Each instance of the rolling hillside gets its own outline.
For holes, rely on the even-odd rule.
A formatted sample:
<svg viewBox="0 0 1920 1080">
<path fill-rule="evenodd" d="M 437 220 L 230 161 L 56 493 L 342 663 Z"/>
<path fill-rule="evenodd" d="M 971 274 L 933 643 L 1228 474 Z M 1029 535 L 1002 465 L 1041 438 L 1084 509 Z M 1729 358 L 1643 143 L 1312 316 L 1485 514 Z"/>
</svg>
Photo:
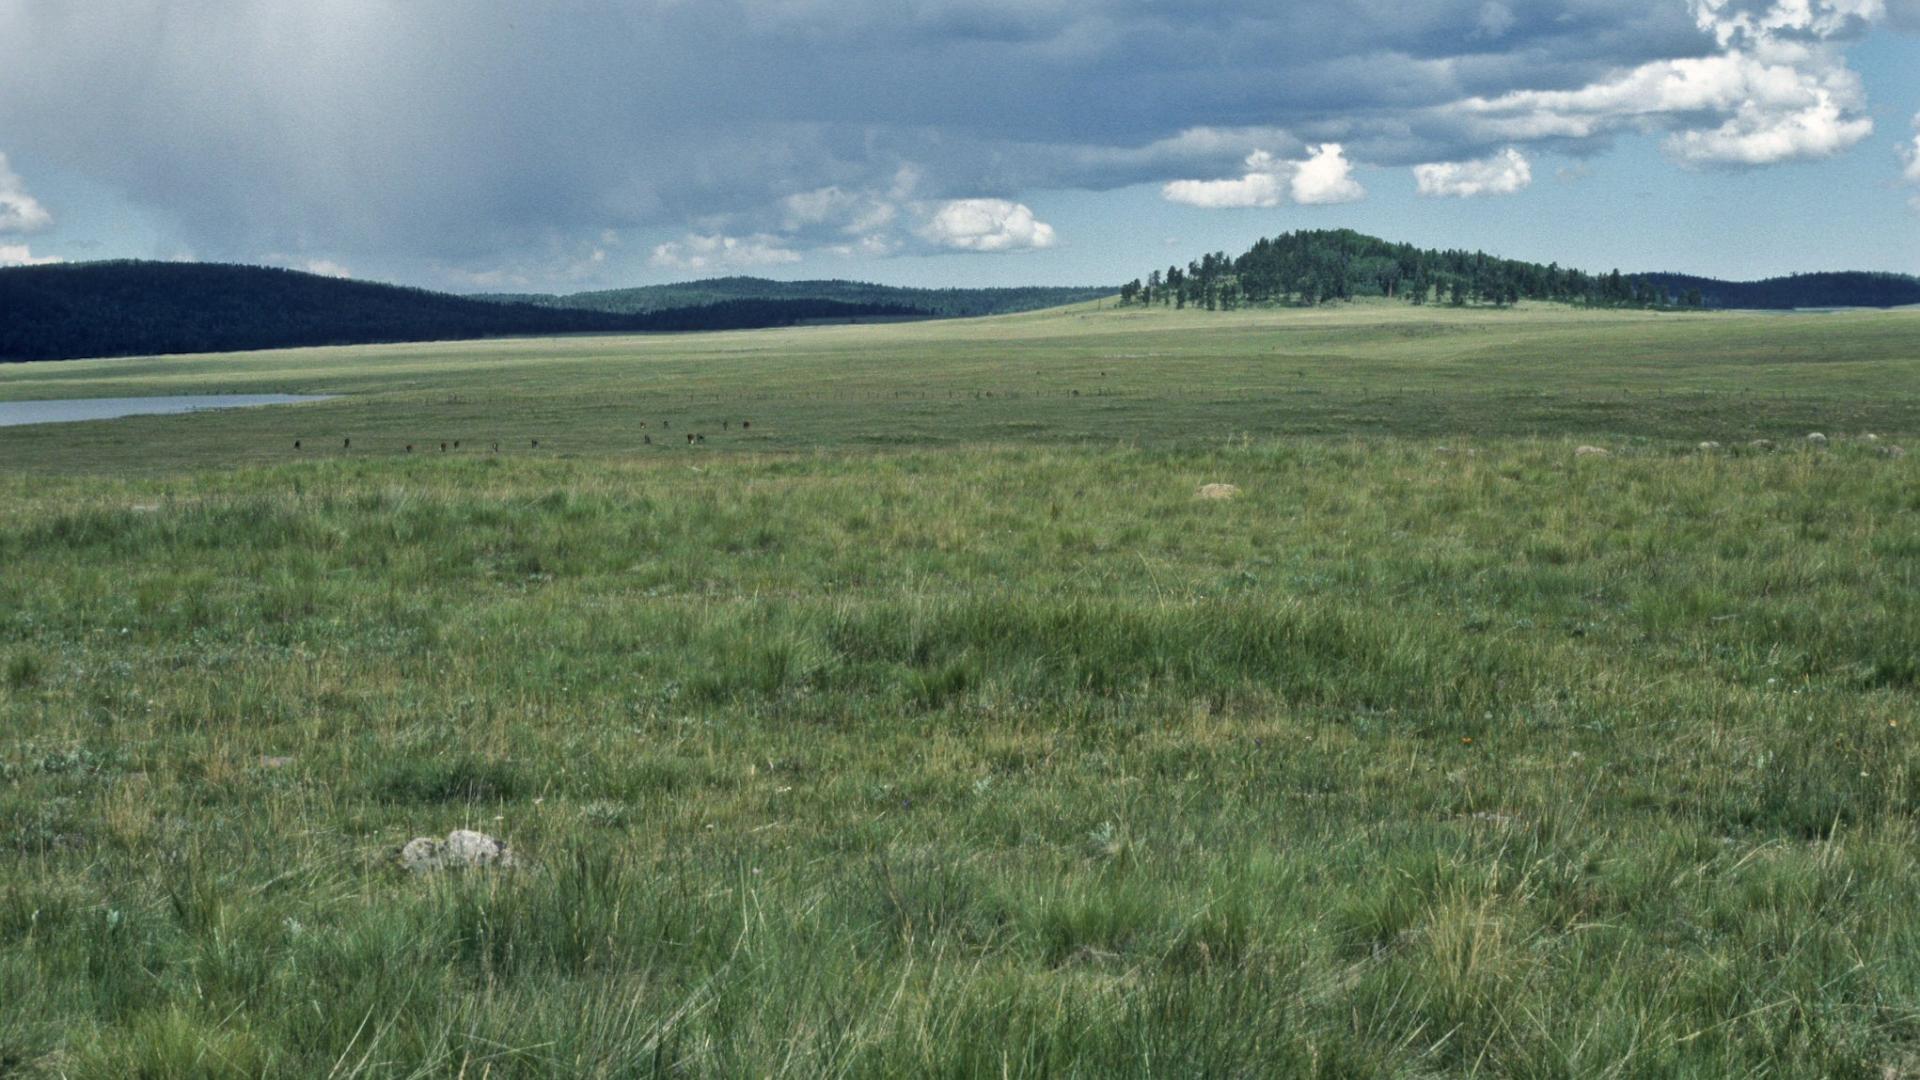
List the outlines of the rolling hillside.
<svg viewBox="0 0 1920 1080">
<path fill-rule="evenodd" d="M 1900 274 L 1857 272 L 1805 274 L 1746 283 L 1675 274 L 1627 274 L 1501 258 L 1476 249 L 1422 249 L 1345 229 L 1299 231 L 1262 239 L 1238 257 L 1220 251 L 1134 279 L 1120 289 L 1122 302 L 1213 310 L 1278 304 L 1305 306 L 1372 297 L 1423 305 L 1506 307 L 1524 301 L 1564 303 L 1587 307 L 1651 309 L 1756 309 L 1889 308 L 1920 304 L 1920 279 Z"/>
<path fill-rule="evenodd" d="M 888 303 L 806 298 L 724 298 L 642 313 L 615 313 L 485 301 L 411 288 L 331 278 L 281 269 L 230 265 L 128 261 L 0 269 L 0 361 L 41 360 L 584 333 L 657 332 L 775 327 L 803 322 L 920 316 L 920 310 Z"/>
<path fill-rule="evenodd" d="M 1856 307 L 1889 308 L 1920 304 L 1920 277 L 1887 273 L 1841 272 L 1802 274 L 1750 282 L 1732 282 L 1680 274 L 1658 273 L 1640 275 L 1641 279 L 1674 295 L 1682 295 L 1698 289 L 1707 308 L 1777 310 Z"/>
<path fill-rule="evenodd" d="M 1061 306 L 1113 295 L 1114 287 L 1033 287 L 962 289 L 905 288 L 840 280 L 778 281 L 749 277 L 728 277 L 693 282 L 563 295 L 529 294 L 484 295 L 478 298 L 504 303 L 524 303 L 548 307 L 622 314 L 641 313 L 742 300 L 814 300 L 866 305 L 879 304 L 910 308 L 939 318 L 1009 314 Z"/>
</svg>

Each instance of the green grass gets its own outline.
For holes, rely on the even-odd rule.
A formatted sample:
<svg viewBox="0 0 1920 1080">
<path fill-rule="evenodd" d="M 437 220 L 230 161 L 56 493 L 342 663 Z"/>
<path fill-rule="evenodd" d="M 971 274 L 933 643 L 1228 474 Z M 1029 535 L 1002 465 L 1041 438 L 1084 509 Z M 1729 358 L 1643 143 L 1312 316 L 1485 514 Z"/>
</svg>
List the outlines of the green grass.
<svg viewBox="0 0 1920 1080">
<path fill-rule="evenodd" d="M 972 323 L 664 339 L 365 349 L 0 370 L 0 397 L 302 389 L 355 395 L 304 407 L 0 431 L 0 1074 L 88 1076 L 752 1075 L 1907 1076 L 1920 1066 L 1920 471 L 1880 450 L 1919 434 L 1914 315 L 1760 318 L 1422 312 L 1370 308 L 1230 316 L 1081 312 Z M 404 840 L 463 826 L 508 838 L 525 863 L 511 872 L 412 878 L 392 858 Z M 663 419 L 708 432 L 704 447 L 659 446 Z M 350 432 L 354 451 L 293 454 L 290 438 L 334 444 Z M 1195 499 L 1205 482 L 1239 484 L 1238 501 Z"/>
<path fill-rule="evenodd" d="M 686 451 L 686 432 L 706 434 L 705 452 L 875 450 L 993 444 L 1207 446 L 1231 436 L 1623 436 L 1685 444 L 1803 435 L 1810 430 L 1920 433 L 1920 313 L 1807 316 L 1614 313 L 1545 306 L 1514 311 L 1429 309 L 1374 302 L 1326 309 L 1219 314 L 1082 307 L 1029 315 L 940 323 L 641 338 L 575 338 L 0 366 L 0 400 L 232 392 L 337 393 L 341 400 L 291 408 L 140 418 L 55 428 L 0 428 L 0 463 L 31 470 L 156 470 L 288 462 L 297 438 L 308 453 L 382 459 L 458 441 L 466 454 L 500 445 L 503 452 L 599 456 Z"/>
</svg>

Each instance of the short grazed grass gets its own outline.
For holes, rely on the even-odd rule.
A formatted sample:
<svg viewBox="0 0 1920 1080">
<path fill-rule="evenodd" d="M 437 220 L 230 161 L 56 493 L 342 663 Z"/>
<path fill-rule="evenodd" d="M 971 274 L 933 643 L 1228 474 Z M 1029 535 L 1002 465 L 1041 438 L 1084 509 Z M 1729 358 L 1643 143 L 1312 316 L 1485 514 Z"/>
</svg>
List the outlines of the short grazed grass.
<svg viewBox="0 0 1920 1080">
<path fill-rule="evenodd" d="M 1219 437 L 937 439 L 922 447 L 710 445 L 717 451 L 331 455 L 249 464 L 264 413 L 178 418 L 190 461 L 111 471 L 103 445 L 0 472 L 0 1072 L 72 1076 L 1065 1075 L 1905 1076 L 1920 1068 L 1920 471 L 1879 451 L 1920 425 L 1886 423 L 1879 443 L 1826 416 L 1832 446 L 1696 452 L 1699 438 L 1802 420 L 1716 398 L 1703 432 L 1575 426 L 1537 437 L 1517 430 L 1248 436 L 1265 405 L 1251 397 Z M 1913 360 L 1856 347 L 1794 393 L 1850 416 L 1909 417 Z M 411 878 L 392 859 L 406 838 L 474 826 L 512 841 L 525 864 L 510 872 Z M 390 356 L 372 349 L 338 378 L 380 379 Z M 1196 364 L 1223 326 L 1185 330 Z M 1216 480 L 1243 488 L 1234 502 L 1193 497 Z M 1182 408 L 1184 375 L 1159 384 L 1167 410 Z M 929 381 L 950 377 L 950 355 L 930 346 Z M 1576 460 L 1577 442 L 1606 442 L 1614 457 Z"/>
</svg>

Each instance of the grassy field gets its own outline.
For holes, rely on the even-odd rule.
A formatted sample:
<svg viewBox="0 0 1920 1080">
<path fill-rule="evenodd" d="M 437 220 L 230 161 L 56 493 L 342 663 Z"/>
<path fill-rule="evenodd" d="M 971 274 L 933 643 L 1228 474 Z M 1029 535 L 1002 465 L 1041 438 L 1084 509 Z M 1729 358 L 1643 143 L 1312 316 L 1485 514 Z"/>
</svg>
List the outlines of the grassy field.
<svg viewBox="0 0 1920 1080">
<path fill-rule="evenodd" d="M 979 322 L 652 339 L 585 339 L 44 365 L 0 371 L 0 399 L 275 390 L 348 395 L 320 405 L 0 432 L 0 1074 L 84 1076 L 1920 1076 L 1920 459 L 1885 452 L 1920 439 L 1920 314 L 1767 317 L 1353 308 L 1225 315 L 1084 310 Z M 478 827 L 515 845 L 517 869 L 415 877 L 393 859 L 404 840 Z M 1212 481 L 1239 485 L 1238 500 L 1195 498 Z"/>
<path fill-rule="evenodd" d="M 685 451 L 687 431 L 706 435 L 705 450 L 794 451 L 952 447 L 987 444 L 1212 446 L 1230 437 L 1621 437 L 1676 444 L 1804 436 L 1809 430 L 1920 432 L 1920 312 L 1788 317 L 1594 312 L 1547 306 L 1518 311 L 1456 311 L 1374 303 L 1316 310 L 1226 314 L 1075 308 L 1033 315 L 954 322 L 665 337 L 571 339 L 306 350 L 191 358 L 0 366 L 0 400 L 241 392 L 336 393 L 341 400 L 289 409 L 132 419 L 81 427 L 0 429 L 0 468 L 125 471 L 289 462 L 297 438 L 309 456 L 323 454 L 382 459 L 458 441 L 467 454 L 499 444 L 503 453 L 594 456 Z"/>
</svg>

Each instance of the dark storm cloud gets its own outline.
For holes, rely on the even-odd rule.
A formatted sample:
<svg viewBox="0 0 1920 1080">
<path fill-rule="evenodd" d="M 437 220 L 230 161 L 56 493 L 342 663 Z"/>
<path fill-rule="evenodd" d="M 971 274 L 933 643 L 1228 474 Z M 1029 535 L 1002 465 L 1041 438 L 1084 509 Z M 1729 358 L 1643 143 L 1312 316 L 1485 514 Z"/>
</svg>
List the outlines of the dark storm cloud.
<svg viewBox="0 0 1920 1080">
<path fill-rule="evenodd" d="M 256 257 L 260 252 L 403 253 L 459 266 L 496 263 L 505 251 L 530 259 L 584 258 L 603 229 L 672 228 L 712 237 L 781 234 L 792 245 L 852 236 L 885 205 L 897 219 L 933 220 L 944 200 L 1000 198 L 1041 186 L 1107 187 L 1191 176 L 1232 176 L 1255 151 L 1297 157 L 1316 144 L 1339 141 L 1353 160 L 1382 166 L 1460 160 L 1521 138 L 1453 105 L 1528 92 L 1575 92 L 1648 64 L 1710 56 L 1722 48 L 1697 17 L 1704 0 L 1498 2 L 1347 0 L 664 0 L 471 4 L 442 0 L 125 0 L 99 5 L 57 0 L 0 0 L 0 151 L 25 150 L 105 181 L 175 219 L 201 255 Z M 1608 124 L 1536 136 L 1576 146 L 1608 138 Z M 830 191 L 816 202 L 846 210 L 795 217 L 787 199 Z M 940 241 L 900 223 L 896 243 Z M 1531 115 L 1562 106 L 1529 99 L 1512 106 Z"/>
</svg>

